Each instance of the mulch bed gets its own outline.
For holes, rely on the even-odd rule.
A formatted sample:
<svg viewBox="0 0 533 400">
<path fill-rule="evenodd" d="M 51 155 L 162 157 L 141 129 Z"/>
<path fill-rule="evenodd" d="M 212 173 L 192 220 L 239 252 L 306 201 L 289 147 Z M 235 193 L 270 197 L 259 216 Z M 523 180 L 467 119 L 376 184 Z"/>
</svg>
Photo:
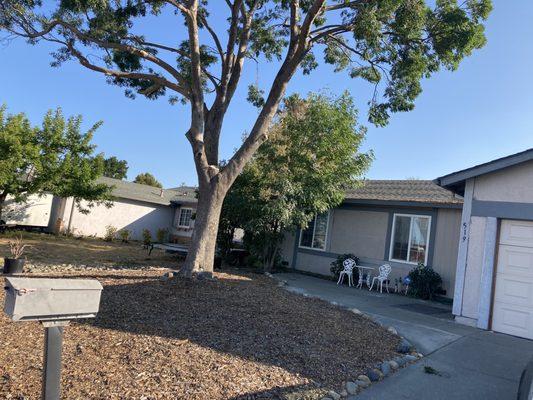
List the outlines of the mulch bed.
<svg viewBox="0 0 533 400">
<path fill-rule="evenodd" d="M 163 271 L 92 271 L 88 273 L 65 273 L 46 276 L 95 277 L 106 287 L 102 295 L 101 310 L 96 319 L 74 323 L 64 329 L 62 395 L 64 399 L 205 399 L 314 398 L 323 395 L 325 389 L 340 389 L 343 381 L 352 379 L 375 363 L 393 358 L 399 339 L 368 319 L 319 300 L 295 295 L 277 287 L 275 281 L 262 275 L 232 271 L 217 274 L 215 281 L 193 281 L 176 278 L 165 281 L 160 279 Z M 38 323 L 28 322 L 13 323 L 3 314 L 0 318 L 0 398 L 25 399 L 39 399 L 41 388 L 43 329 Z"/>
</svg>

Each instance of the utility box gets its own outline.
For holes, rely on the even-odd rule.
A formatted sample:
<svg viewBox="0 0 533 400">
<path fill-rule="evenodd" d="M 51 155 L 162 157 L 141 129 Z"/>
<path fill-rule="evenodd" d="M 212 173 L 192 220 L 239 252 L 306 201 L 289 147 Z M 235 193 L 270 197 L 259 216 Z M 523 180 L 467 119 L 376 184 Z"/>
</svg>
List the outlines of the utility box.
<svg viewBox="0 0 533 400">
<path fill-rule="evenodd" d="M 10 277 L 5 279 L 6 283 L 5 289 L 6 293 L 4 311 L 13 321 L 38 321 L 42 322 L 65 321 L 83 318 L 94 318 L 98 312 L 101 294 L 103 287 L 97 280 L 60 279 L 34 278 Z"/>
</svg>

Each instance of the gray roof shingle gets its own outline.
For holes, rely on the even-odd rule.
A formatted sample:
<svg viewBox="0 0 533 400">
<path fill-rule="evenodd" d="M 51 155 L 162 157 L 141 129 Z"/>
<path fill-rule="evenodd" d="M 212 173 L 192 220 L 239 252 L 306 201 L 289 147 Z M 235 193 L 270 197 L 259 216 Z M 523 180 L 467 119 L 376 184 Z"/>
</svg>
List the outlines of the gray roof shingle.
<svg viewBox="0 0 533 400">
<path fill-rule="evenodd" d="M 195 192 L 195 188 L 187 187 L 180 187 L 169 189 L 162 189 L 146 185 L 105 177 L 100 177 L 98 180 L 99 183 L 104 183 L 110 186 L 114 186 L 112 193 L 113 197 L 140 201 L 154 204 L 169 205 L 173 202 L 196 202 Z"/>
<path fill-rule="evenodd" d="M 432 181 L 428 180 L 364 180 L 361 187 L 347 191 L 345 201 L 350 202 L 350 200 L 363 201 L 363 200 L 382 201 L 407 202 L 413 202 L 437 204 L 458 205 L 463 204 L 463 199 L 457 196 L 452 192 L 439 186 Z"/>
</svg>

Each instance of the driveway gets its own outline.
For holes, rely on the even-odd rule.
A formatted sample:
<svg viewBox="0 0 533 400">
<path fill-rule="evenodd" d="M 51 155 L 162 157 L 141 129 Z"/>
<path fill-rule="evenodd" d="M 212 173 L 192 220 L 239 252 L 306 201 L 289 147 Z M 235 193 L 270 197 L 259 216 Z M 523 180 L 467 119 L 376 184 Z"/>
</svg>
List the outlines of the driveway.
<svg viewBox="0 0 533 400">
<path fill-rule="evenodd" d="M 522 370 L 533 355 L 533 341 L 473 328 L 455 323 L 451 314 L 451 306 L 409 298 L 392 294 L 382 294 L 351 288 L 337 286 L 334 282 L 294 273 L 285 273 L 275 275 L 280 279 L 287 281 L 289 290 L 318 297 L 345 307 L 356 308 L 385 325 L 395 327 L 399 333 L 416 346 L 425 356 L 422 360 L 403 369 L 352 398 L 381 400 L 394 399 L 411 399 L 416 400 L 429 398 L 433 400 L 466 399 L 500 400 L 515 399 Z M 424 373 L 424 366 L 431 366 L 437 374 Z"/>
</svg>

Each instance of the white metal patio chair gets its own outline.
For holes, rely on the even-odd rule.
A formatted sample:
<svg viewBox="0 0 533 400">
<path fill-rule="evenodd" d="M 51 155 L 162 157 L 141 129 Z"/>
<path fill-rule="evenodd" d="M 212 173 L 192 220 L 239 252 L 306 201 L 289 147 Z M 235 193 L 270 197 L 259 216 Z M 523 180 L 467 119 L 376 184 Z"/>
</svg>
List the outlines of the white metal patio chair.
<svg viewBox="0 0 533 400">
<path fill-rule="evenodd" d="M 369 289 L 370 292 L 373 289 L 374 283 L 377 280 L 380 287 L 380 293 L 382 293 L 383 285 L 384 281 L 386 287 L 387 293 L 389 293 L 388 284 L 388 278 L 390 274 L 391 270 L 391 266 L 388 264 L 384 264 L 379 267 L 379 275 L 375 277 L 372 279 L 372 283 Z"/>
<path fill-rule="evenodd" d="M 339 275 L 339 279 L 337 283 L 338 285 L 342 283 L 346 275 L 348 277 L 348 281 L 349 287 L 353 286 L 353 270 L 356 266 L 356 262 L 352 259 L 351 258 L 347 258 L 347 259 L 343 261 L 343 270 L 341 271 Z"/>
</svg>

